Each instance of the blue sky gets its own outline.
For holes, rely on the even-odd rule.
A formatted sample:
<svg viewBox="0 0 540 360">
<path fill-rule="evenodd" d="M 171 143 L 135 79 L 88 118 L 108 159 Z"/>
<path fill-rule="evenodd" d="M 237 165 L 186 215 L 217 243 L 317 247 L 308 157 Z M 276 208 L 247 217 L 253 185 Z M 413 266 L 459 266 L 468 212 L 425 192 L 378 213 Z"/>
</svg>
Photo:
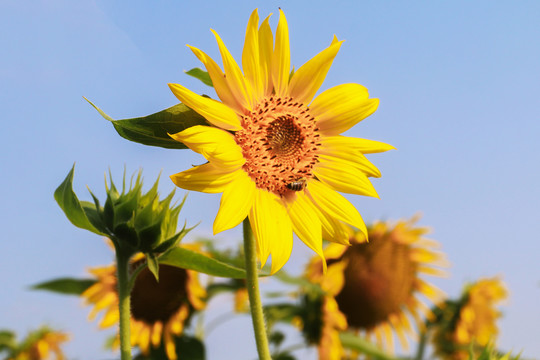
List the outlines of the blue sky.
<svg viewBox="0 0 540 360">
<path fill-rule="evenodd" d="M 59 276 L 85 276 L 87 267 L 108 264 L 113 257 L 100 238 L 70 225 L 53 200 L 53 192 L 76 161 L 75 191 L 87 200 L 86 184 L 103 199 L 103 174 L 109 167 L 119 180 L 125 165 L 129 173 L 143 167 L 148 184 L 162 171 L 161 193 L 174 189 L 167 177 L 202 161 L 193 152 L 145 147 L 122 139 L 81 96 L 86 96 L 114 118 L 128 118 L 152 113 L 177 103 L 166 83 L 180 83 L 197 92 L 213 95 L 213 91 L 182 72 L 201 65 L 184 44 L 197 46 L 219 60 L 217 46 L 209 29 L 217 30 L 235 57 L 239 60 L 248 16 L 258 6 L 261 17 L 274 12 L 271 23 L 275 27 L 279 5 L 285 11 L 290 28 L 292 64 L 298 67 L 329 44 L 334 34 L 345 41 L 321 90 L 346 82 L 362 83 L 381 101 L 376 113 L 349 131 L 348 135 L 384 141 L 397 146 L 397 151 L 369 156 L 384 176 L 373 181 L 382 199 L 349 197 L 367 221 L 406 218 L 420 212 L 424 215 L 419 223 L 433 228 L 432 238 L 440 242 L 452 265 L 450 278 L 433 281 L 451 296 L 457 295 L 464 283 L 485 276 L 501 275 L 512 295 L 503 308 L 500 342 L 502 349 L 524 350 L 524 356 L 540 357 L 540 312 L 538 308 L 540 284 L 538 229 L 540 210 L 540 183 L 538 139 L 540 135 L 538 100 L 540 92 L 540 2 L 530 1 L 377 2 L 373 1 L 325 2 L 228 1 L 224 2 L 134 1 L 130 2 L 49 0 L 0 1 L 0 101 L 3 118 L 0 188 L 2 192 L 1 225 L 2 231 L 0 272 L 4 277 L 0 302 L 0 326 L 23 332 L 44 323 L 73 332 L 74 338 L 67 348 L 69 358 L 86 359 L 107 358 L 101 347 L 105 335 L 86 319 L 89 310 L 78 299 L 27 290 L 28 285 Z M 222 347 L 239 348 L 239 358 L 250 358 L 254 352 L 248 319 L 231 321 L 244 335 L 222 329 L 209 334 L 209 359 L 218 359 Z M 219 196 L 190 193 L 182 215 L 190 225 L 202 221 L 195 234 L 208 235 L 219 204 Z M 298 242 L 286 270 L 299 271 L 312 253 Z M 217 236 L 215 240 L 236 246 L 240 231 L 233 229 Z M 228 310 L 227 298 L 213 304 L 214 314 Z"/>
</svg>

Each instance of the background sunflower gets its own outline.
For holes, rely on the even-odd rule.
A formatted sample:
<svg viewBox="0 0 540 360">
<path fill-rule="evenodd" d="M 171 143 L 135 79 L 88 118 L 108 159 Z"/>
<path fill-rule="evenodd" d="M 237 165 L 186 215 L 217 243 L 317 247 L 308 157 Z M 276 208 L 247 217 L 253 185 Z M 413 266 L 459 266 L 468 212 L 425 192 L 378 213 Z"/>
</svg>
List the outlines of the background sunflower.
<svg viewBox="0 0 540 360">
<path fill-rule="evenodd" d="M 149 269 L 145 268 L 137 275 L 131 294 L 131 344 L 140 348 L 143 354 L 149 354 L 152 348 L 164 347 L 167 357 L 172 360 L 177 360 L 176 343 L 175 338 L 182 335 L 184 328 L 188 323 L 195 311 L 202 310 L 205 306 L 206 290 L 200 285 L 197 272 L 162 264 L 159 267 L 159 283 Z M 104 312 L 103 318 L 100 324 L 100 328 L 105 328 L 115 325 L 118 321 L 118 300 L 116 280 L 116 266 L 110 266 L 94 268 L 89 271 L 97 278 L 97 282 L 86 290 L 82 295 L 86 303 L 94 306 L 88 318 L 92 319 L 100 312 Z M 144 260 L 144 256 L 140 253 L 132 261 L 132 268 L 136 269 Z"/>
<path fill-rule="evenodd" d="M 416 327 L 422 327 L 424 318 L 432 316 L 430 310 L 420 299 L 424 297 L 435 303 L 441 299 L 442 292 L 424 280 L 422 276 L 429 275 L 444 276 L 445 272 L 440 268 L 448 266 L 445 255 L 436 250 L 439 246 L 436 242 L 423 237 L 429 229 L 415 226 L 416 218 L 409 221 L 400 221 L 396 223 L 379 222 L 368 228 L 370 242 L 366 242 L 363 233 L 351 231 L 351 247 L 345 247 L 331 243 L 324 252 L 328 262 L 328 271 L 326 275 L 322 272 L 322 265 L 318 259 L 313 259 L 307 269 L 306 276 L 311 280 L 320 284 L 328 297 L 336 301 L 336 309 L 329 310 L 322 308 L 327 317 L 345 317 L 349 329 L 356 331 L 369 339 L 373 339 L 378 346 L 393 352 L 395 335 L 399 339 L 402 348 L 408 349 L 407 336 L 416 338 L 411 318 Z M 333 326 L 337 332 L 340 327 Z M 334 320 L 337 324 L 343 321 Z M 321 339 L 321 343 L 329 340 Z M 323 324 L 324 329 L 329 325 Z"/>
</svg>

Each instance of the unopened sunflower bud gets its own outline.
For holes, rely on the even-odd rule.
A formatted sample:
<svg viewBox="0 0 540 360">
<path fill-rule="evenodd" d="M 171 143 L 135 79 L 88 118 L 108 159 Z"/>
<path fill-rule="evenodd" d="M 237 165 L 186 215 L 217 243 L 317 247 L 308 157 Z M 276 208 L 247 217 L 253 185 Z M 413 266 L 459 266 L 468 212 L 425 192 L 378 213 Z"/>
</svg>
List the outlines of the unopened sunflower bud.
<svg viewBox="0 0 540 360">
<path fill-rule="evenodd" d="M 147 254 L 163 252 L 176 245 L 187 231 L 183 228 L 180 232 L 176 232 L 178 216 L 184 201 L 171 207 L 171 202 L 175 192 L 174 189 L 165 199 L 159 200 L 158 187 L 159 177 L 148 192 L 143 193 L 142 189 L 143 185 L 142 172 L 140 171 L 132 177 L 128 188 L 126 188 L 125 177 L 123 183 L 121 193 L 117 189 L 110 174 L 108 183 L 106 182 L 107 199 L 103 207 L 96 206 L 101 220 L 114 242 L 121 247 L 129 249 L 134 252 L 142 252 Z"/>
</svg>

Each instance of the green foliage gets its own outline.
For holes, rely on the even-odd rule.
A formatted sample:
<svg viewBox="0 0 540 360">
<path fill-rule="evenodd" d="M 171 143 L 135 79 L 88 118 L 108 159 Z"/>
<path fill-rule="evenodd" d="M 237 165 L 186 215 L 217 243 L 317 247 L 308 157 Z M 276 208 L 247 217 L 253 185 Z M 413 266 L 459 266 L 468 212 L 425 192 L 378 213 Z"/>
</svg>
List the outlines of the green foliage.
<svg viewBox="0 0 540 360">
<path fill-rule="evenodd" d="M 120 249 L 129 254 L 140 252 L 151 254 L 166 251 L 176 246 L 181 239 L 190 229 L 183 228 L 180 232 L 176 231 L 179 213 L 185 201 L 185 197 L 179 205 L 171 206 L 174 191 L 161 201 L 158 194 L 159 177 L 147 193 L 142 192 L 143 183 L 141 171 L 133 175 L 130 181 L 129 188 L 126 188 L 125 173 L 121 193 L 117 189 L 109 173 L 109 183 L 105 182 L 107 197 L 103 208 L 95 195 L 90 192 L 94 202 L 81 202 L 73 191 L 72 186 L 74 166 L 64 181 L 55 192 L 55 198 L 58 203 L 70 221 L 76 226 L 110 238 L 113 242 L 117 251 Z M 153 261 L 151 270 L 157 270 L 157 261 Z"/>
<path fill-rule="evenodd" d="M 244 269 L 235 267 L 215 259 L 210 258 L 197 252 L 183 248 L 177 247 L 172 249 L 162 256 L 160 257 L 159 262 L 165 264 L 193 270 L 210 275 L 229 278 L 245 278 L 246 274 Z"/>
<path fill-rule="evenodd" d="M 370 342 L 361 337 L 354 334 L 350 332 L 342 332 L 339 335 L 343 347 L 362 353 L 376 360 L 396 360 L 398 359 L 384 352 Z"/>
<path fill-rule="evenodd" d="M 186 149 L 187 147 L 182 143 L 171 138 L 169 134 L 180 132 L 190 127 L 197 125 L 209 125 L 207 121 L 199 114 L 183 104 L 178 104 L 153 114 L 146 116 L 128 119 L 114 120 L 86 98 L 85 98 L 101 115 L 102 117 L 111 122 L 118 134 L 125 139 L 145 145 L 174 149 Z"/>
<path fill-rule="evenodd" d="M 72 224 L 80 228 L 85 229 L 100 235 L 107 235 L 106 233 L 99 230 L 92 223 L 89 219 L 89 216 L 78 199 L 72 188 L 74 170 L 75 164 L 72 168 L 63 182 L 56 190 L 53 196 Z M 96 221 L 94 214 L 90 215 Z"/>
<path fill-rule="evenodd" d="M 300 307 L 294 304 L 285 303 L 276 304 L 268 305 L 264 307 L 265 319 L 266 319 L 268 328 L 272 328 L 277 322 L 282 322 L 290 324 L 294 317 L 298 316 L 301 310 Z"/>
<path fill-rule="evenodd" d="M 520 355 L 515 356 L 511 356 L 510 352 L 505 354 L 503 354 L 494 349 L 494 347 L 490 344 L 489 344 L 483 348 L 481 352 L 477 357 L 475 354 L 475 346 L 471 345 L 469 352 L 469 360 L 520 360 Z"/>
<path fill-rule="evenodd" d="M 16 337 L 14 332 L 7 330 L 0 330 L 0 352 L 7 351 L 14 349 L 16 346 Z"/>
<path fill-rule="evenodd" d="M 185 72 L 186 74 L 198 79 L 208 86 L 213 87 L 213 83 L 207 71 L 205 71 L 199 68 L 193 68 Z"/>
<path fill-rule="evenodd" d="M 59 278 L 53 280 L 42 282 L 31 286 L 31 290 L 44 290 L 58 293 L 62 294 L 73 295 L 80 295 L 97 281 L 93 279 L 86 279 L 64 278 Z"/>
</svg>

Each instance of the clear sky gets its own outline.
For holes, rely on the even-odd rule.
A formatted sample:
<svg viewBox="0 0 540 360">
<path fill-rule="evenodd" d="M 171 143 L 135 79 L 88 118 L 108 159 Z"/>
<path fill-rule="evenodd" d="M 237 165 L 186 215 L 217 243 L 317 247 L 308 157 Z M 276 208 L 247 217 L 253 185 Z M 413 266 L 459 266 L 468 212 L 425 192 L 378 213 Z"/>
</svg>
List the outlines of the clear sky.
<svg viewBox="0 0 540 360">
<path fill-rule="evenodd" d="M 512 295 L 503 308 L 500 342 L 502 349 L 524 350 L 524 356 L 540 357 L 540 277 L 539 254 L 540 178 L 538 140 L 540 136 L 540 1 L 352 1 L 348 2 L 204 1 L 141 1 L 1 0 L 0 5 L 0 103 L 2 111 L 0 201 L 2 240 L 0 244 L 2 284 L 0 299 L 0 328 L 10 328 L 22 333 L 43 323 L 72 332 L 75 338 L 67 347 L 68 357 L 86 360 L 108 357 L 101 347 L 105 334 L 96 330 L 97 324 L 86 320 L 90 308 L 83 308 L 80 299 L 27 290 L 28 285 L 60 276 L 85 276 L 87 267 L 108 264 L 113 257 L 100 238 L 70 225 L 54 201 L 53 192 L 76 161 L 75 189 L 82 199 L 88 200 L 86 184 L 103 199 L 103 174 L 110 167 L 117 180 L 126 166 L 128 174 L 142 167 L 148 184 L 162 171 L 161 193 L 174 189 L 167 176 L 202 162 L 200 157 L 189 151 L 152 148 L 125 141 L 81 96 L 86 96 L 116 119 L 150 114 L 178 103 L 166 83 L 180 83 L 197 92 L 214 95 L 212 90 L 182 72 L 201 65 L 185 44 L 197 46 L 218 60 L 218 50 L 209 28 L 217 30 L 235 57 L 239 60 L 248 17 L 256 6 L 262 18 L 273 11 L 272 24 L 275 28 L 279 5 L 285 12 L 289 23 L 292 62 L 297 68 L 329 44 L 334 34 L 345 41 L 321 89 L 347 82 L 363 83 L 381 103 L 376 113 L 349 131 L 348 135 L 383 141 L 394 145 L 399 150 L 370 156 L 384 176 L 373 181 L 382 199 L 348 197 L 367 220 L 408 218 L 420 211 L 424 215 L 419 224 L 433 227 L 432 237 L 440 242 L 452 265 L 450 278 L 433 281 L 451 296 L 457 296 L 464 282 L 501 274 Z M 242 333 L 220 328 L 208 336 L 209 359 L 220 359 L 222 348 L 238 349 L 239 358 L 252 359 L 254 352 L 248 318 L 231 321 Z M 208 235 L 219 204 L 219 196 L 191 193 L 180 216 L 192 224 L 203 221 L 193 233 Z M 312 253 L 298 242 L 286 270 L 299 271 Z M 218 235 L 216 241 L 240 242 L 238 229 Z M 229 307 L 224 301 L 212 304 L 219 314 Z"/>
</svg>

